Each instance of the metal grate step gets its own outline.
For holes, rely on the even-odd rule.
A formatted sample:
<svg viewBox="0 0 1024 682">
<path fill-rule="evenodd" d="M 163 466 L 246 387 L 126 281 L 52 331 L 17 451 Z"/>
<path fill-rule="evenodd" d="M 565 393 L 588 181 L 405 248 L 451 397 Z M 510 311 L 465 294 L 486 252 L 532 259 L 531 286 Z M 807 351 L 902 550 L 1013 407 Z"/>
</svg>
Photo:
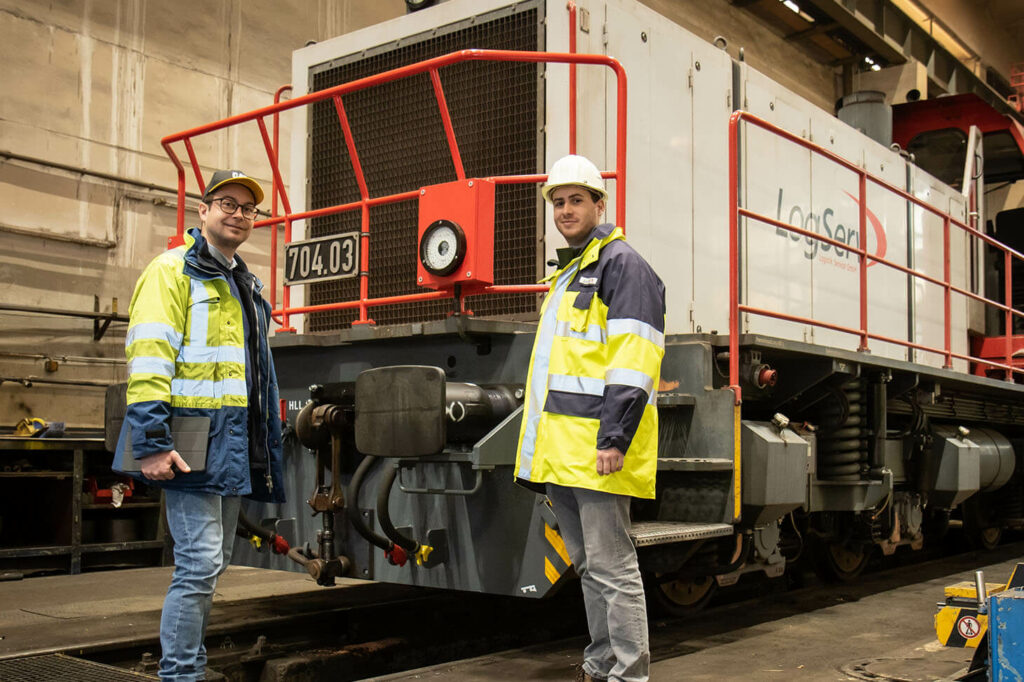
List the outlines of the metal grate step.
<svg viewBox="0 0 1024 682">
<path fill-rule="evenodd" d="M 724 458 L 658 458 L 657 463 L 657 467 L 659 471 L 728 471 L 734 469 L 734 463 L 732 459 Z"/>
<path fill-rule="evenodd" d="M 61 654 L 48 654 L 22 658 L 0 660 L 0 680 L 7 682 L 137 682 L 141 680 L 157 680 L 157 677 Z"/>
<path fill-rule="evenodd" d="M 659 392 L 656 399 L 658 407 L 669 407 L 692 406 L 696 405 L 696 398 L 693 394 L 666 392 L 664 393 Z"/>
<path fill-rule="evenodd" d="M 630 532 L 634 545 L 638 547 L 687 541 L 730 535 L 735 531 L 731 524 L 717 523 L 648 521 L 633 522 Z"/>
</svg>

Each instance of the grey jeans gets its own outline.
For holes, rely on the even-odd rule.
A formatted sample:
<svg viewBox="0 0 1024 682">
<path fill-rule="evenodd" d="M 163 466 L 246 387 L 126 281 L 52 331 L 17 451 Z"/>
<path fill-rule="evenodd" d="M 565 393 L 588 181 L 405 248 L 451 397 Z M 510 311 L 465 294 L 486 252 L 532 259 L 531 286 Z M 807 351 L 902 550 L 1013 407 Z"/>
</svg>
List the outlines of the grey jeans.
<svg viewBox="0 0 1024 682">
<path fill-rule="evenodd" d="M 546 489 L 559 525 L 559 531 L 581 580 L 591 642 L 584 651 L 584 670 L 594 678 L 629 682 L 648 680 L 650 659 L 645 598 L 635 550 L 629 536 L 629 497 L 584 489 L 559 486 L 548 483 Z"/>
</svg>

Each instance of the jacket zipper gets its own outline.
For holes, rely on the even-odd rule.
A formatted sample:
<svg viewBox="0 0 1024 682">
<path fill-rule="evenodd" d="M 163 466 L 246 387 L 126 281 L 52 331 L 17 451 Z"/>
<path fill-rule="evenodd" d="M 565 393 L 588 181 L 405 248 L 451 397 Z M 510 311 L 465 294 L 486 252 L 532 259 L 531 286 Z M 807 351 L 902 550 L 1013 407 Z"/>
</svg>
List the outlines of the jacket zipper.
<svg viewBox="0 0 1024 682">
<path fill-rule="evenodd" d="M 257 413 L 264 422 L 262 387 L 260 379 L 260 363 L 259 342 L 257 336 L 257 352 L 253 358 L 255 366 L 254 375 L 257 391 Z M 266 469 L 264 475 L 268 493 L 273 492 L 273 482 L 270 467 L 269 428 L 265 440 Z M 259 315 L 259 311 L 255 304 L 255 280 L 250 280 L 249 304 L 254 313 L 254 321 L 259 327 L 258 333 L 262 333 L 262 326 L 263 322 Z M 205 269 L 198 261 L 198 259 L 192 258 L 192 265 L 198 270 L 215 278 L 223 279 L 227 284 L 226 278 L 223 274 Z M 263 423 L 257 425 L 262 429 Z"/>
<path fill-rule="evenodd" d="M 263 329 L 263 320 L 260 315 L 260 306 L 256 305 L 255 279 L 250 279 L 249 304 L 253 311 L 253 321 L 257 329 L 251 330 L 256 346 L 254 357 L 254 380 L 256 384 L 257 410 L 260 422 L 257 426 L 262 432 L 268 419 L 264 409 L 261 376 L 261 358 L 260 339 Z M 268 492 L 273 492 L 273 484 L 270 467 L 269 430 L 268 428 L 264 438 L 264 452 L 266 460 L 266 466 L 264 474 Z"/>
</svg>

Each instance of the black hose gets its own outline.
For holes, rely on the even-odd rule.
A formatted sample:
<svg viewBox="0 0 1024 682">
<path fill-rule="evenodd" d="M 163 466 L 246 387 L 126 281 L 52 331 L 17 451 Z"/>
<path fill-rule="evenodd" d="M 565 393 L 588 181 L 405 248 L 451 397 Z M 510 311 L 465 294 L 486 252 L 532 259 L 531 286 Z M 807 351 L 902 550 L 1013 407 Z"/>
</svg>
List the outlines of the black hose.
<svg viewBox="0 0 1024 682">
<path fill-rule="evenodd" d="M 378 521 L 385 535 L 409 553 L 414 555 L 419 549 L 419 543 L 399 533 L 390 519 L 389 506 L 390 492 L 398 473 L 398 467 L 392 467 L 384 476 L 378 489 L 377 504 Z"/>
<path fill-rule="evenodd" d="M 287 556 L 297 563 L 303 566 L 307 566 L 310 560 L 302 551 L 302 550 L 296 547 L 291 547 L 288 551 Z"/>
<path fill-rule="evenodd" d="M 736 571 L 746 563 L 752 543 L 752 535 L 746 533 L 742 535 L 740 550 L 736 560 L 725 566 L 716 567 L 712 573 L 715 575 L 724 575 Z"/>
<path fill-rule="evenodd" d="M 376 461 L 377 457 L 368 455 L 361 461 L 352 478 L 347 496 L 348 502 L 346 509 L 346 515 L 358 534 L 371 544 L 380 548 L 387 552 L 391 551 L 394 543 L 370 530 L 364 522 L 358 508 L 359 493 L 363 480 Z"/>
<path fill-rule="evenodd" d="M 254 535 L 269 543 L 275 534 L 270 530 L 255 523 L 248 517 L 240 507 L 238 517 L 238 524 L 236 528 L 236 535 L 246 538 Z"/>
</svg>

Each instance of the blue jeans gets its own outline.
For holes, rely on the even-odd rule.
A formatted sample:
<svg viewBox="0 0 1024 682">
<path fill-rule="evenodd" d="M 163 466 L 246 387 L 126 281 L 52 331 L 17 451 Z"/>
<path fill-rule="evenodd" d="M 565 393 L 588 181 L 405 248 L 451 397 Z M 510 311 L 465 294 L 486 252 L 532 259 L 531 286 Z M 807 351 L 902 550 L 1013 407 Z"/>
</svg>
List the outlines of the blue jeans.
<svg viewBox="0 0 1024 682">
<path fill-rule="evenodd" d="M 648 680 L 650 660 L 645 597 L 635 549 L 629 536 L 629 497 L 584 489 L 559 486 L 548 483 L 546 489 L 559 525 L 559 530 L 581 581 L 591 641 L 584 651 L 583 670 L 594 678 L 628 682 Z"/>
<path fill-rule="evenodd" d="M 223 497 L 215 494 L 165 489 L 164 496 L 168 527 L 174 542 L 175 569 L 163 606 L 160 630 L 162 654 L 159 667 L 159 679 L 187 682 L 204 679 L 207 658 L 204 637 L 218 576 L 224 572 L 230 561 L 240 506 L 240 497 Z"/>
</svg>

